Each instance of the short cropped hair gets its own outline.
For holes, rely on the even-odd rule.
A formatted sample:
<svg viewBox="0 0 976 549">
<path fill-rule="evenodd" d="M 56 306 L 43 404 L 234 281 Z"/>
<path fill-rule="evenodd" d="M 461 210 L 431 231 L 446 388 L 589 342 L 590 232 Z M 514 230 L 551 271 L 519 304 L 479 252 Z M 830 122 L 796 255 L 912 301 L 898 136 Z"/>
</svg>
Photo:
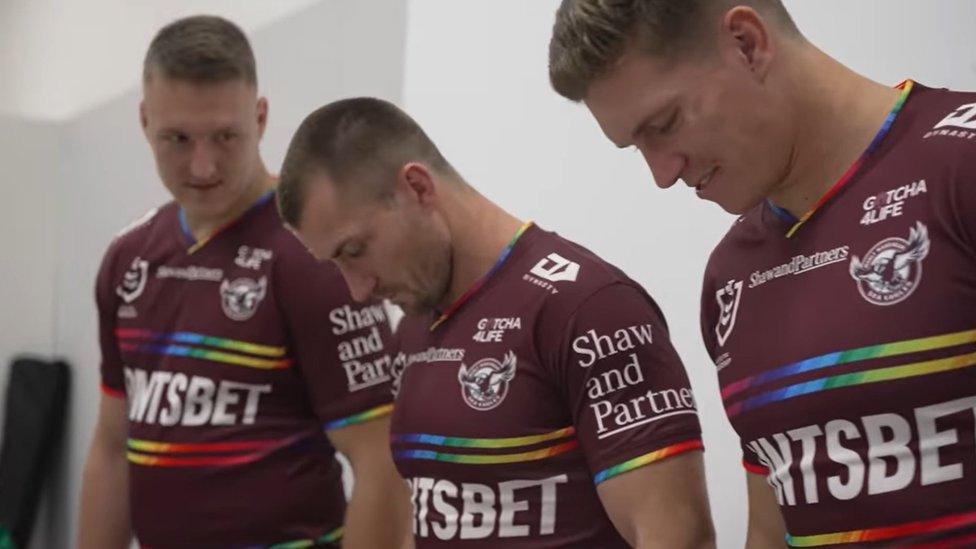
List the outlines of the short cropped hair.
<svg viewBox="0 0 976 549">
<path fill-rule="evenodd" d="M 664 57 L 687 50 L 703 33 L 703 23 L 714 9 L 739 5 L 751 6 L 764 15 L 770 16 L 792 35 L 800 33 L 780 0 L 564 0 L 557 11 L 549 48 L 549 73 L 552 86 L 561 95 L 573 101 L 583 100 L 593 82 L 606 74 L 623 55 L 629 45 L 634 44 L 647 54 Z"/>
<path fill-rule="evenodd" d="M 152 40 L 146 54 L 143 69 L 143 84 L 149 83 L 154 74 L 178 80 L 203 83 L 215 83 L 238 79 L 255 86 L 257 82 L 255 57 L 247 37 L 236 24 L 217 16 L 198 15 L 179 19 L 163 27 Z"/>
<path fill-rule="evenodd" d="M 362 197 L 379 198 L 392 196 L 396 172 L 408 162 L 422 162 L 432 169 L 448 174 L 456 173 L 421 127 L 408 115 L 392 103 L 375 98 L 361 97 L 341 100 L 322 107 L 307 116 L 292 138 L 281 169 L 278 190 L 278 204 L 283 220 L 291 226 L 298 227 L 306 199 L 309 176 L 313 174 L 326 174 L 334 185 L 345 190 L 355 187 Z"/>
</svg>

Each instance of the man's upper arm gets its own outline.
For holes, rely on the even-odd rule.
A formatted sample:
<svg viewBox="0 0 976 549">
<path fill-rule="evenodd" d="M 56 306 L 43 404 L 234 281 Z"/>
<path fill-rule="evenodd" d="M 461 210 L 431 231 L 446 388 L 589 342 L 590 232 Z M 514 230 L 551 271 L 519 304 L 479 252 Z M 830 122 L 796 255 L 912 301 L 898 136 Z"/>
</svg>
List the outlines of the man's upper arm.
<svg viewBox="0 0 976 549">
<path fill-rule="evenodd" d="M 617 529 L 629 543 L 638 548 L 651 548 L 714 547 L 714 542 L 701 453 L 696 452 L 682 454 L 610 479 L 597 486 L 598 494 L 610 518 Z"/>
<path fill-rule="evenodd" d="M 99 345 L 101 354 L 100 367 L 101 388 L 103 394 L 125 401 L 125 389 L 123 364 L 115 333 L 117 312 L 119 300 L 115 292 L 114 267 L 117 251 L 117 244 L 113 243 L 103 258 L 95 283 L 95 297 L 98 316 Z"/>
<path fill-rule="evenodd" d="M 772 488 L 767 481 L 766 476 L 750 472 L 746 474 L 749 506 L 749 521 L 747 539 L 747 547 L 754 549 L 781 548 L 785 546 L 786 531 L 781 512 Z"/>
<path fill-rule="evenodd" d="M 589 296 L 570 316 L 554 367 L 572 416 L 580 443 L 596 484 L 656 461 L 702 447 L 696 407 L 685 370 L 669 339 L 667 328 L 658 309 L 644 292 L 631 285 L 617 283 L 601 289 Z"/>
<path fill-rule="evenodd" d="M 663 317 L 649 296 L 637 287 L 616 282 L 593 293 L 570 316 L 553 366 L 571 412 L 578 438 L 599 493 L 616 526 L 625 537 L 642 537 L 637 527 L 647 523 L 647 511 L 660 516 L 665 523 L 677 520 L 680 508 L 662 504 L 679 499 L 688 500 L 689 534 L 710 539 L 711 529 L 699 451 L 702 446 L 696 407 L 685 370 L 671 343 Z"/>
<path fill-rule="evenodd" d="M 326 434 L 335 448 L 349 459 L 354 469 L 365 470 L 374 466 L 392 464 L 389 447 L 390 425 L 390 416 L 387 415 L 373 420 L 330 430 Z"/>
<path fill-rule="evenodd" d="M 390 342 L 391 336 L 388 317 L 382 303 L 354 303 L 336 266 L 318 262 L 303 249 L 292 253 L 287 264 L 277 265 L 276 289 L 289 334 L 290 351 L 300 369 L 313 410 L 327 431 L 369 421 L 388 415 L 392 411 Z"/>
</svg>

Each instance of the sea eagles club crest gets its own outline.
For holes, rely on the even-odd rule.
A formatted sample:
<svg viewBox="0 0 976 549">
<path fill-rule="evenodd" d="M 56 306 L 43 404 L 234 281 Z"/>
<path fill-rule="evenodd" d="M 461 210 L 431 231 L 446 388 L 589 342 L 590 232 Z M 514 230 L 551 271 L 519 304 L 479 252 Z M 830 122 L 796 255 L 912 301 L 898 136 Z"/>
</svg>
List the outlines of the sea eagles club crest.
<svg viewBox="0 0 976 549">
<path fill-rule="evenodd" d="M 852 255 L 850 266 L 850 273 L 857 283 L 860 293 L 867 301 L 876 305 L 891 305 L 901 302 L 911 295 L 920 282 L 922 274 L 922 261 L 929 253 L 930 243 L 926 226 L 920 222 L 916 222 L 915 227 L 911 228 L 908 240 L 897 237 L 893 237 L 882 240 L 869 250 L 862 259 Z"/>
<path fill-rule="evenodd" d="M 266 277 L 261 277 L 258 282 L 248 278 L 239 278 L 229 282 L 225 279 L 221 283 L 220 288 L 222 308 L 227 316 L 233 320 L 242 321 L 249 319 L 254 315 L 258 306 L 265 296 L 267 283 Z"/>
<path fill-rule="evenodd" d="M 509 351 L 501 362 L 493 358 L 484 358 L 476 362 L 470 368 L 462 363 L 458 374 L 462 395 L 466 403 L 475 410 L 484 411 L 497 407 L 504 399 L 507 394 L 510 381 L 515 377 L 517 360 L 513 352 Z"/>
<path fill-rule="evenodd" d="M 719 289 L 716 293 L 716 298 L 720 311 L 718 321 L 715 328 L 715 332 L 718 340 L 719 346 L 723 345 L 733 330 L 743 287 L 743 282 L 739 281 L 729 280 L 725 286 Z"/>
</svg>

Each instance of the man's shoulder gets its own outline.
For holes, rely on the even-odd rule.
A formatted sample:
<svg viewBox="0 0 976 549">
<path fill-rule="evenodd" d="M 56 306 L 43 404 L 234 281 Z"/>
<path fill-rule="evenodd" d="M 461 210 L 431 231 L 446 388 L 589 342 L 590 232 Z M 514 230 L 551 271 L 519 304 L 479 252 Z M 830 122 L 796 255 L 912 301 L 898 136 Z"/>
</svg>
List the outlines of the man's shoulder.
<svg viewBox="0 0 976 549">
<path fill-rule="evenodd" d="M 544 319 L 566 319 L 595 294 L 608 287 L 620 285 L 630 287 L 650 299 L 643 288 L 620 269 L 581 245 L 551 232 L 544 232 L 523 255 L 521 263 L 522 277 L 533 283 L 551 288 L 550 292 L 544 297 L 541 310 Z"/>
</svg>

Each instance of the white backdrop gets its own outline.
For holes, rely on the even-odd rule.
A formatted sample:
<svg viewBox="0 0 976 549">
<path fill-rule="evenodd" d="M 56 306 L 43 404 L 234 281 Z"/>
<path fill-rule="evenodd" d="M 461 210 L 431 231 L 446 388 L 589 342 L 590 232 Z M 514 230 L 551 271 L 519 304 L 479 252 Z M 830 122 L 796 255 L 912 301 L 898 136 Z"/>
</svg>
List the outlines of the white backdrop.
<svg viewBox="0 0 976 549">
<path fill-rule="evenodd" d="M 701 406 L 712 507 L 721 548 L 741 547 L 745 522 L 744 486 L 737 443 L 721 408 L 712 366 L 701 346 L 698 331 L 698 283 L 708 253 L 732 219 L 679 186 L 669 193 L 655 189 L 638 154 L 617 150 L 605 140 L 585 110 L 551 93 L 546 76 L 547 44 L 557 0 L 294 0 L 281 10 L 287 16 L 252 32 L 262 88 L 271 101 L 271 122 L 263 147 L 270 169 L 276 170 L 295 125 L 313 108 L 342 96 L 368 94 L 398 101 L 423 124 L 448 157 L 473 184 L 509 210 L 586 245 L 645 285 L 665 311 L 675 343 L 687 365 Z M 92 282 L 102 252 L 117 229 L 165 198 L 136 120 L 138 64 L 150 34 L 116 33 L 111 62 L 97 65 L 104 81 L 115 83 L 115 92 L 99 85 L 97 93 L 116 98 L 57 124 L 0 117 L 0 163 L 5 169 L 0 227 L 4 253 L 0 291 L 0 359 L 19 349 L 64 356 L 76 367 L 67 438 L 33 549 L 67 549 L 72 538 L 79 476 L 94 420 L 97 400 L 97 363 Z M 976 41 L 972 32 L 976 3 L 972 0 L 786 0 L 803 31 L 828 53 L 879 81 L 893 84 L 908 76 L 930 85 L 976 90 Z M 83 32 L 59 33 L 35 6 L 19 13 L 0 1 L 0 67 L 5 63 L 45 63 L 53 51 L 68 51 Z M 40 90 L 47 81 L 36 75 L 12 82 L 25 72 L 7 71 L 0 83 L 3 110 L 44 117 L 72 111 L 63 93 Z M 170 1 L 173 17 L 206 8 L 256 24 L 268 16 L 256 1 Z M 12 46 L 12 36 L 39 36 L 46 45 L 36 53 Z M 19 106 L 2 94 L 33 87 L 39 96 Z M 85 33 L 101 23 L 104 33 L 119 20 L 87 17 Z M 30 4 L 48 8 L 59 1 L 46 0 Z M 39 97 L 49 97 L 53 104 L 39 105 Z"/>
</svg>

